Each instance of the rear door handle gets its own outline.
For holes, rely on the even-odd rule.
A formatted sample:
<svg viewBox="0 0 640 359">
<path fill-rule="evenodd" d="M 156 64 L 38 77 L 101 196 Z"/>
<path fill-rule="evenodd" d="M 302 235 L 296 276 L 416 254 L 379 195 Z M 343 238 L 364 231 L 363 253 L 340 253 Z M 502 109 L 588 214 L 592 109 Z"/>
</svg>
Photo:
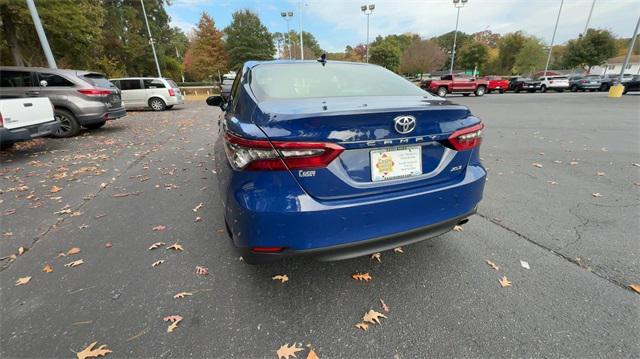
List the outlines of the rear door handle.
<svg viewBox="0 0 640 359">
<path fill-rule="evenodd" d="M 30 96 L 38 95 L 41 93 L 38 91 L 27 91 L 26 94 Z"/>
<path fill-rule="evenodd" d="M 31 107 L 34 105 L 31 103 L 23 103 L 23 106 L 26 107 Z"/>
</svg>

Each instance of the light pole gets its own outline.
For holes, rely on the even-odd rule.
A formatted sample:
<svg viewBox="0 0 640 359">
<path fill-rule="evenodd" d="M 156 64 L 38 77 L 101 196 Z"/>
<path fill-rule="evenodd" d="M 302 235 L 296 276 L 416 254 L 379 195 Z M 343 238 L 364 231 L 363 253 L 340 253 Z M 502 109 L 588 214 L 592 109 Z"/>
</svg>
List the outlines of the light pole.
<svg viewBox="0 0 640 359">
<path fill-rule="evenodd" d="M 154 58 L 157 69 L 158 75 L 158 77 L 162 77 L 161 72 L 156 53 L 155 49 L 154 40 L 152 37 L 145 9 L 143 0 L 140 0 L 146 25 L 148 32 L 149 38 L 149 42 L 151 45 Z"/>
<path fill-rule="evenodd" d="M 304 60 L 304 51 L 303 47 L 304 47 L 303 39 L 303 35 L 302 16 L 303 12 L 302 11 L 302 5 L 303 7 L 302 1 L 298 1 L 299 13 L 299 32 L 300 44 L 301 60 Z"/>
<path fill-rule="evenodd" d="M 27 4 L 33 20 L 36 30 L 38 36 L 43 50 L 48 63 L 49 68 L 58 68 L 56 63 L 43 28 L 38 14 L 37 9 L 33 0 L 27 0 Z"/>
<path fill-rule="evenodd" d="M 368 63 L 369 57 L 368 53 L 369 51 L 369 20 L 370 16 L 375 8 L 375 4 L 372 4 L 368 5 L 363 5 L 361 6 L 361 10 L 367 17 L 367 27 L 366 48 L 366 52 L 365 57 L 366 63 Z"/>
<path fill-rule="evenodd" d="M 551 42 L 550 46 L 543 76 L 547 76 L 548 67 L 549 65 L 553 47 L 557 30 L 560 17 L 563 5 L 564 0 L 561 0 L 560 6 L 557 17 Z"/>
<path fill-rule="evenodd" d="M 585 26 L 584 30 L 582 34 L 583 36 L 586 35 L 590 21 L 594 8 L 596 1 L 597 0 L 593 0 L 592 3 L 587 20 Z"/>
<path fill-rule="evenodd" d="M 293 12 L 281 12 L 281 15 L 285 20 L 287 24 L 287 36 L 288 44 L 289 60 L 293 59 L 292 58 L 291 52 L 292 52 L 291 48 L 290 29 L 290 21 L 293 16 Z"/>
<path fill-rule="evenodd" d="M 454 35 L 454 40 L 453 44 L 451 60 L 450 69 L 450 73 L 452 76 L 453 72 L 456 49 L 457 36 L 459 20 L 460 10 L 466 4 L 468 0 L 453 0 L 454 7 L 457 9 L 456 24 Z"/>
</svg>

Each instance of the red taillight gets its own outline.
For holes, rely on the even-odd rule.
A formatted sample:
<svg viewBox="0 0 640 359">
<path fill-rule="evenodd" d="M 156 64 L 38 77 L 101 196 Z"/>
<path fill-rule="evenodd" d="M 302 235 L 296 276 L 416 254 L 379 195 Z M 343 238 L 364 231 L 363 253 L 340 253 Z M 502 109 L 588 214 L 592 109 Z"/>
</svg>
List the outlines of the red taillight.
<svg viewBox="0 0 640 359">
<path fill-rule="evenodd" d="M 105 89 L 81 89 L 77 91 L 87 96 L 96 97 L 100 97 L 107 96 L 111 94 L 111 90 Z"/>
<path fill-rule="evenodd" d="M 450 146 L 454 149 L 458 151 L 462 151 L 471 149 L 480 145 L 482 137 L 482 132 L 484 128 L 484 123 L 479 123 L 479 124 L 463 129 L 456 131 L 449 137 L 448 142 Z"/>
<path fill-rule="evenodd" d="M 233 168 L 239 170 L 284 170 L 321 168 L 325 167 L 339 155 L 344 149 L 340 146 L 332 143 L 310 142 L 291 142 L 259 140 L 249 140 L 227 133 L 225 137 L 225 150 L 228 159 Z"/>
<path fill-rule="evenodd" d="M 262 253 L 274 253 L 281 252 L 286 247 L 255 247 L 251 248 L 252 253 L 253 252 Z"/>
<path fill-rule="evenodd" d="M 169 96 L 175 96 L 175 94 L 174 89 L 170 88 L 168 90 Z"/>
<path fill-rule="evenodd" d="M 4 125 L 4 121 L 1 112 L 0 114 L 0 127 L 1 129 Z"/>
</svg>

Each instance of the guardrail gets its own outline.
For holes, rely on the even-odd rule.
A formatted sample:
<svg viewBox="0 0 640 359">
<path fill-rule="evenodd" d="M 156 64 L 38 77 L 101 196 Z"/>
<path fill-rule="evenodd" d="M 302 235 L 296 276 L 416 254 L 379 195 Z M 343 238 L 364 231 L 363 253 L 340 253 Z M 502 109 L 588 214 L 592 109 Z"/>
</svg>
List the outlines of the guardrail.
<svg viewBox="0 0 640 359">
<path fill-rule="evenodd" d="M 186 100 L 197 100 L 206 99 L 206 97 L 219 94 L 220 90 L 219 86 L 215 85 L 208 86 L 191 86 L 179 87 Z"/>
</svg>

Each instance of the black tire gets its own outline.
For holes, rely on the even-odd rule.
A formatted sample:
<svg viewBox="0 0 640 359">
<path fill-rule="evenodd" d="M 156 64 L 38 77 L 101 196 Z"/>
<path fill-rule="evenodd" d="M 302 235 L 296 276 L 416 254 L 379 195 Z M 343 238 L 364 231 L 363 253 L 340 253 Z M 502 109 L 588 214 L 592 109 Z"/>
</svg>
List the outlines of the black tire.
<svg viewBox="0 0 640 359">
<path fill-rule="evenodd" d="M 515 89 L 515 93 L 520 93 L 521 90 L 518 88 L 519 89 Z"/>
<path fill-rule="evenodd" d="M 90 130 L 93 130 L 98 129 L 104 126 L 106 122 L 107 121 L 102 121 L 102 122 L 90 124 L 84 125 L 84 127 Z"/>
<path fill-rule="evenodd" d="M 542 85 L 540 89 L 540 90 L 542 93 L 546 93 L 547 91 L 547 89 L 546 85 Z"/>
<path fill-rule="evenodd" d="M 589 92 L 594 92 L 597 90 L 595 89 L 589 89 Z"/>
<path fill-rule="evenodd" d="M 571 88 L 571 92 L 577 92 L 578 90 L 577 86 L 576 85 L 572 85 Z"/>
<path fill-rule="evenodd" d="M 535 89 L 530 89 L 532 90 L 527 90 L 528 93 L 535 93 Z"/>
<path fill-rule="evenodd" d="M 4 141 L 6 142 L 0 142 L 0 150 L 5 150 L 11 148 L 14 144 L 14 142 L 10 142 Z"/>
<path fill-rule="evenodd" d="M 557 89 L 556 92 L 561 93 L 565 91 L 562 89 Z"/>
<path fill-rule="evenodd" d="M 505 92 L 505 90 L 504 89 L 500 89 L 499 92 L 500 94 L 504 94 Z"/>
<path fill-rule="evenodd" d="M 148 104 L 151 109 L 155 111 L 163 111 L 167 108 L 166 104 L 161 98 L 157 97 L 153 97 L 149 99 Z"/>
<path fill-rule="evenodd" d="M 167 105 L 166 108 L 168 110 L 173 108 L 175 106 L 173 105 Z"/>
<path fill-rule="evenodd" d="M 475 96 L 476 96 L 480 97 L 484 95 L 486 91 L 486 87 L 484 86 L 478 86 L 475 91 Z"/>
<path fill-rule="evenodd" d="M 462 95 L 465 97 L 470 96 L 470 93 L 463 93 Z"/>
<path fill-rule="evenodd" d="M 445 97 L 447 95 L 447 91 L 446 87 L 439 87 L 437 90 L 436 94 L 440 97 Z"/>
<path fill-rule="evenodd" d="M 52 136 L 58 138 L 66 138 L 76 136 L 80 131 L 80 125 L 75 116 L 70 112 L 66 110 L 60 109 L 54 109 L 54 118 L 60 122 L 59 129 L 51 133 Z"/>
</svg>

